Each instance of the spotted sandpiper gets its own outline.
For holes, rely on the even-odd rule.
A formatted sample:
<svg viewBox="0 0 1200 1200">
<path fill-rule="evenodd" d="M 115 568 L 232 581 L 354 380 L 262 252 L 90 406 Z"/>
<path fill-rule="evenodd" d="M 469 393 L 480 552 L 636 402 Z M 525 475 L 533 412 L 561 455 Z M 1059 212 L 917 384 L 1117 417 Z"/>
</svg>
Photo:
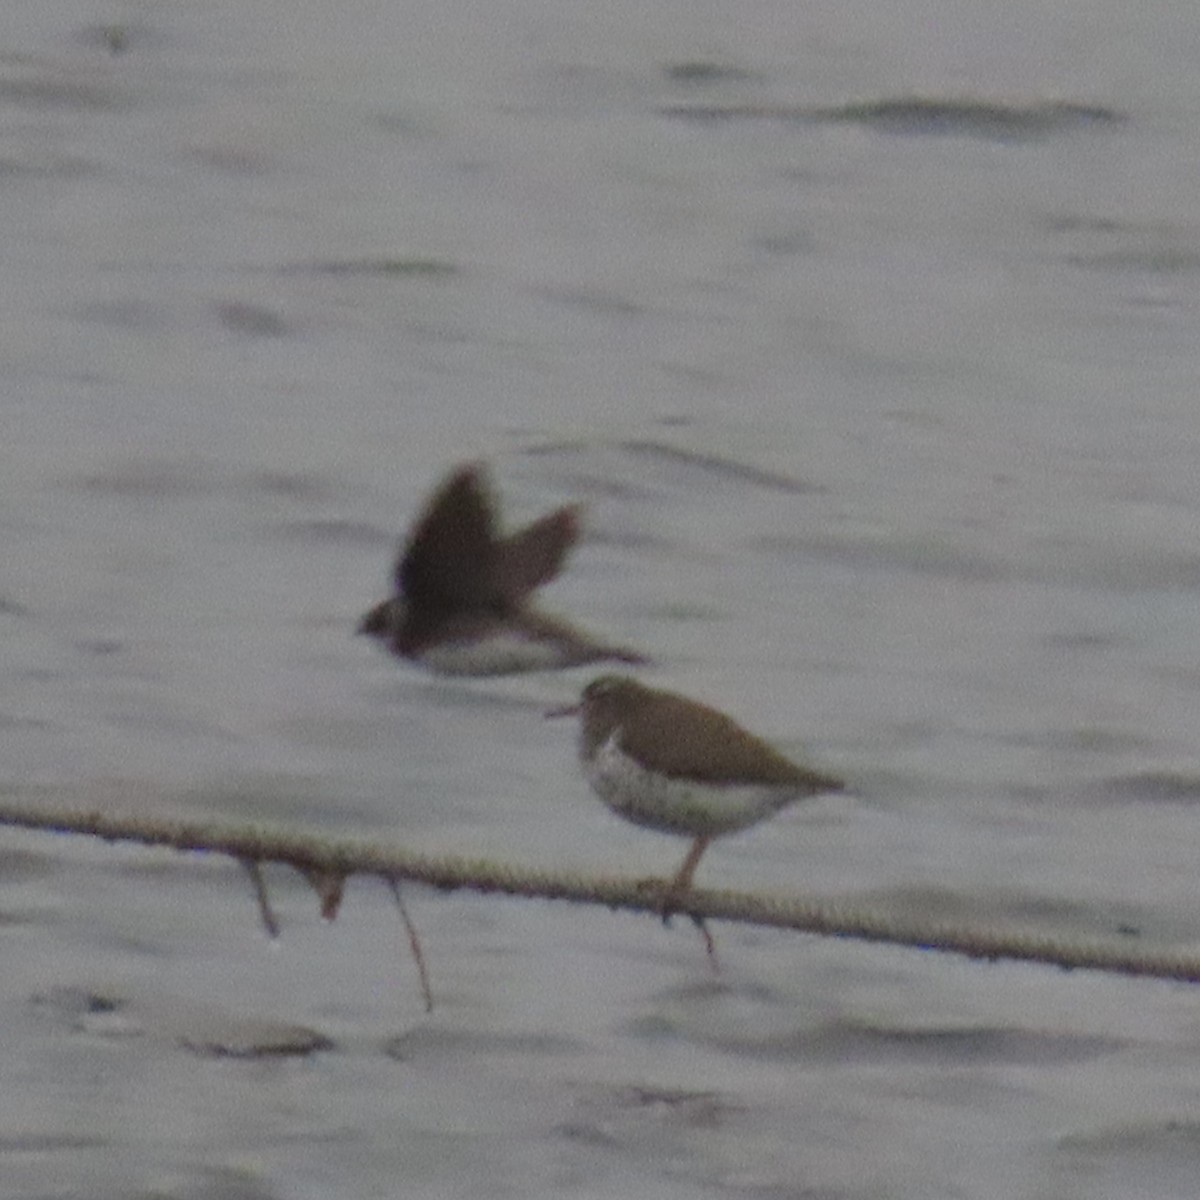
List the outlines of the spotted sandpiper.
<svg viewBox="0 0 1200 1200">
<path fill-rule="evenodd" d="M 581 716 L 578 754 L 589 784 L 615 813 L 640 826 L 693 838 L 691 848 L 667 890 L 663 912 L 669 912 L 670 901 L 689 889 L 699 861 L 714 838 L 750 827 L 794 801 L 823 792 L 844 790 L 844 782 L 793 762 L 722 712 L 676 693 L 650 688 L 627 676 L 603 675 L 584 687 L 579 704 L 550 710 L 546 716 Z"/>
<path fill-rule="evenodd" d="M 556 576 L 579 533 L 580 508 L 572 504 L 550 513 L 510 537 L 497 536 L 493 507 L 480 464 L 467 464 L 454 470 L 435 492 L 413 530 L 394 568 L 395 595 L 372 608 L 362 619 L 357 631 L 378 638 L 391 652 L 439 674 L 479 676 L 561 668 L 605 659 L 640 664 L 647 660 L 635 652 L 601 643 L 562 620 L 540 612 L 529 602 L 534 589 Z"/>
</svg>

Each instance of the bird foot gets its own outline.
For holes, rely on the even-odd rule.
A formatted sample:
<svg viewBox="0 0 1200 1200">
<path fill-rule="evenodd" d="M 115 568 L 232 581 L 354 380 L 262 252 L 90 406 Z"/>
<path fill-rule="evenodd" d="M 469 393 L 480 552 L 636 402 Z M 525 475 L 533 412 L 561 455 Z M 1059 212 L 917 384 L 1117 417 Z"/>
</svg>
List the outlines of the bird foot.
<svg viewBox="0 0 1200 1200">
<path fill-rule="evenodd" d="M 680 903 L 690 890 L 690 883 L 681 886 L 677 878 L 667 881 L 651 877 L 636 881 L 636 889 L 647 896 L 648 905 L 658 912 L 664 925 L 669 927 L 672 917 L 678 912 Z M 707 958 L 715 975 L 719 976 L 721 971 L 713 937 L 703 917 L 689 914 L 689 918 L 695 926 L 703 941 Z M 650 904 L 651 896 L 655 902 Z"/>
<path fill-rule="evenodd" d="M 671 919 L 679 909 L 681 900 L 688 894 L 689 887 L 680 887 L 676 880 L 665 881 L 660 878 L 651 877 L 636 881 L 635 888 L 646 897 L 648 907 L 652 907 L 662 918 L 664 925 L 669 925 Z"/>
</svg>

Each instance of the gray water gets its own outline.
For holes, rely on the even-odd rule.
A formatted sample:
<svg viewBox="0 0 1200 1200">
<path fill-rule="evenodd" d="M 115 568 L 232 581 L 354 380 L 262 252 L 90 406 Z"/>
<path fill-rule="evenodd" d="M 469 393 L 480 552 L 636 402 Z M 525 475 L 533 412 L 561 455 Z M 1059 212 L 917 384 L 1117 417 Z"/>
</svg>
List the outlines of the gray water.
<svg viewBox="0 0 1200 1200">
<path fill-rule="evenodd" d="M 434 682 L 351 636 L 358 613 L 383 595 L 397 541 L 445 469 L 486 458 L 513 523 L 575 498 L 587 503 L 587 536 L 546 605 L 657 658 L 646 678 L 703 697 L 854 785 L 712 848 L 699 884 L 812 893 L 909 912 L 1194 947 L 1200 775 L 1200 304 L 1200 12 L 1188 4 L 640 4 L 7 2 L 0 11 L 0 551 L 0 779 L 117 810 L 260 821 L 538 865 L 666 875 L 684 846 L 613 819 L 578 777 L 570 730 L 539 715 L 574 695 L 589 672 L 475 683 Z M 267 872 L 284 937 L 268 944 L 234 865 L 10 831 L 0 852 L 0 1197 L 338 1197 L 1178 1198 L 1200 1179 L 1200 1004 L 1193 988 L 715 926 L 725 973 L 715 981 L 688 923 L 411 890 L 438 1004 L 428 1017 L 385 889 L 352 880 L 340 920 L 324 926 L 308 889 L 284 870 Z M 308 1057 L 217 1058 L 210 1046 L 253 1045 L 281 1024 L 333 1042 Z"/>
</svg>

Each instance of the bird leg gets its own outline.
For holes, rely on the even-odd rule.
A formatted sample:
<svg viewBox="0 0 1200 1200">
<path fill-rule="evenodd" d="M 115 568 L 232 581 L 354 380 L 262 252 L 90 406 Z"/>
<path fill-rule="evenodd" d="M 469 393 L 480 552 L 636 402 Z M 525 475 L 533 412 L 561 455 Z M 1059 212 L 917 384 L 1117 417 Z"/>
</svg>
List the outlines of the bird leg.
<svg viewBox="0 0 1200 1200">
<path fill-rule="evenodd" d="M 691 889 L 693 877 L 699 862 L 712 839 L 707 836 L 699 836 L 694 841 L 682 865 L 664 894 L 661 902 L 663 923 L 668 924 L 678 899 Z M 720 968 L 712 936 L 703 918 L 693 915 L 691 919 L 703 939 L 708 960 L 715 974 L 720 976 Z"/>
<path fill-rule="evenodd" d="M 690 890 L 694 874 L 701 858 L 711 841 L 709 836 L 699 836 L 695 840 L 686 857 L 670 886 L 670 893 L 677 895 Z"/>
<path fill-rule="evenodd" d="M 681 896 L 691 889 L 693 876 L 700 860 L 711 841 L 709 836 L 699 836 L 694 841 L 678 872 L 668 885 L 661 899 L 661 913 L 664 924 L 668 923 Z"/>
</svg>

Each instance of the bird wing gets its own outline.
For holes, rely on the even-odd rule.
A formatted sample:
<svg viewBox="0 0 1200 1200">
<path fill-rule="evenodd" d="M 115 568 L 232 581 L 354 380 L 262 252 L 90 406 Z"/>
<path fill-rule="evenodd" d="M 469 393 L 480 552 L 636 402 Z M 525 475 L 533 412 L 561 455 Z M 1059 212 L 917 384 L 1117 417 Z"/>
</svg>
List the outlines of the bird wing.
<svg viewBox="0 0 1200 1200">
<path fill-rule="evenodd" d="M 513 603 L 519 603 L 531 592 L 557 575 L 580 532 L 580 508 L 576 505 L 569 505 L 549 514 L 501 542 L 495 559 L 493 584 L 497 591 Z"/>
<path fill-rule="evenodd" d="M 493 582 L 496 545 L 491 502 L 482 479 L 482 469 L 475 463 L 456 469 L 437 490 L 413 530 L 395 568 L 396 587 L 413 606 L 435 606 L 449 610 L 490 607 L 500 601 Z"/>
<path fill-rule="evenodd" d="M 637 713 L 636 719 L 624 721 L 618 744 L 632 755 L 653 759 L 658 769 L 673 778 L 687 777 L 714 784 L 756 783 L 770 785 L 790 785 L 807 792 L 842 789 L 842 782 L 793 762 L 719 710 L 686 701 L 669 693 L 658 693 L 658 700 Z"/>
</svg>

